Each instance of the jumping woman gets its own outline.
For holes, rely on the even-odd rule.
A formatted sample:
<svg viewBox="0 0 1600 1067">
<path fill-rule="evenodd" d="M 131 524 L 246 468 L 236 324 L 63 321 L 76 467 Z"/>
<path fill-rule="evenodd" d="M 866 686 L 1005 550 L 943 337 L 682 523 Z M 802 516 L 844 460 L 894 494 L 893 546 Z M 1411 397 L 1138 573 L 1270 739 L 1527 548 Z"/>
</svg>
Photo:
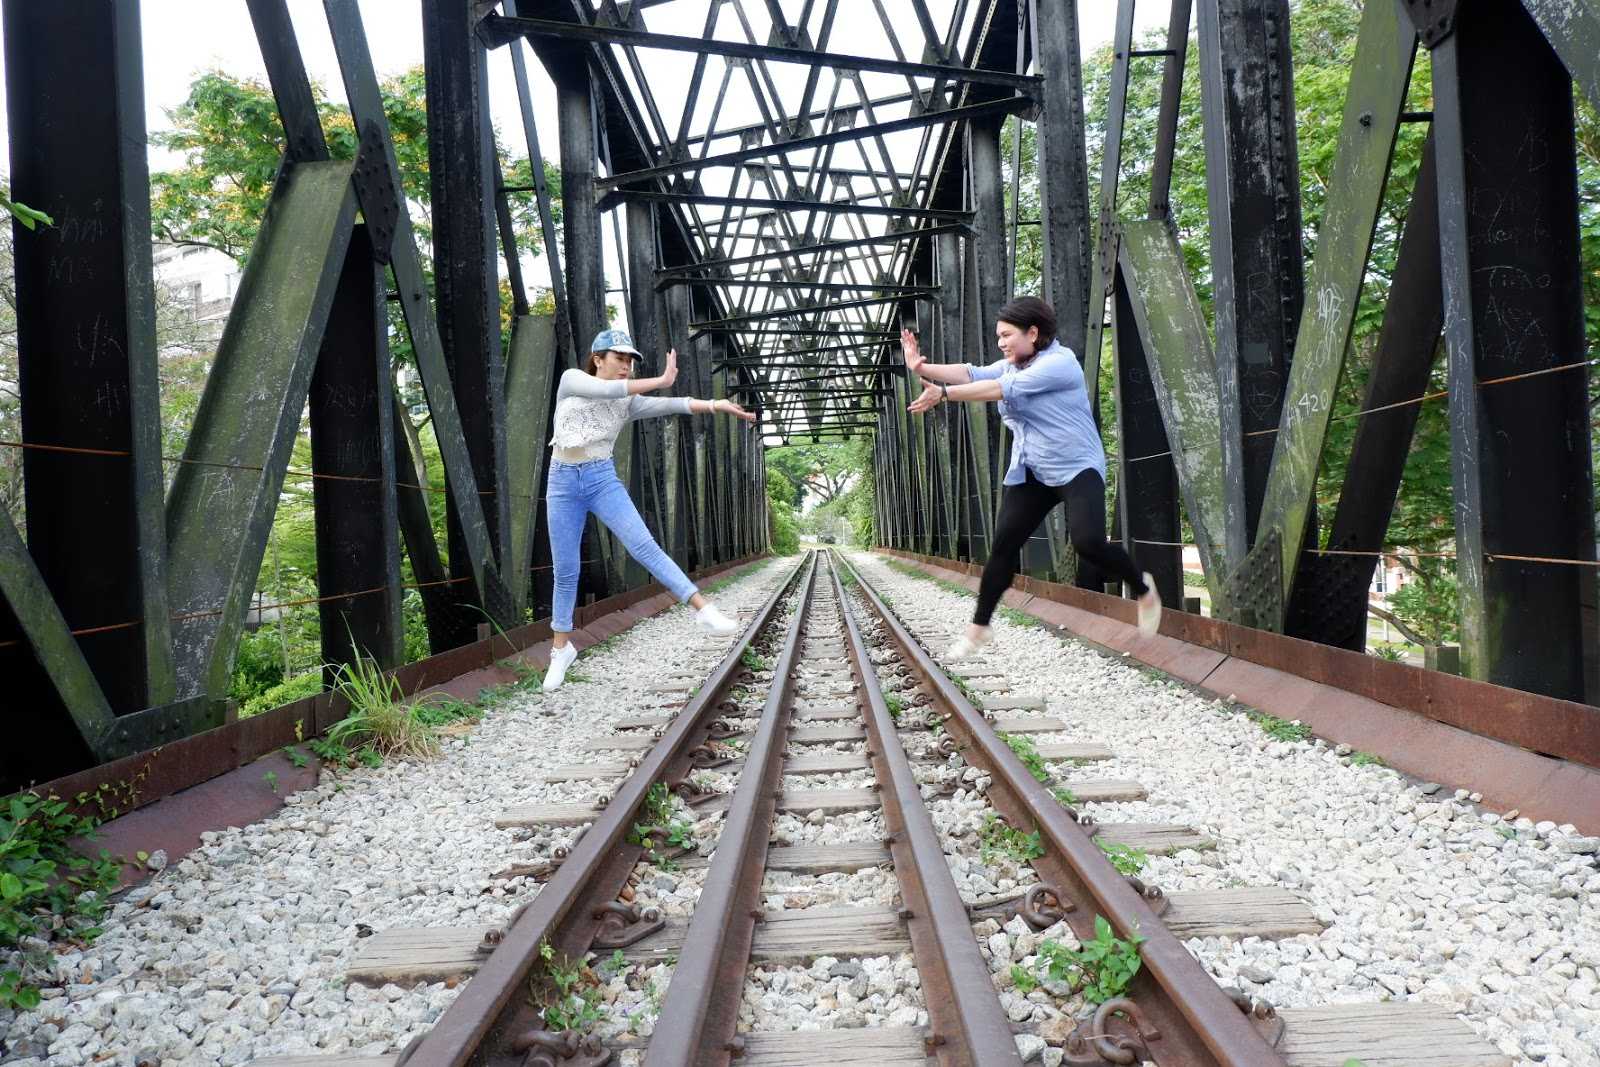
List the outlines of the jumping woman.
<svg viewBox="0 0 1600 1067">
<path fill-rule="evenodd" d="M 906 367 L 923 380 L 924 390 L 909 406 L 910 412 L 923 413 L 945 400 L 979 403 L 998 402 L 1001 416 L 1014 440 L 990 555 L 984 568 L 972 623 L 947 651 L 948 660 L 970 657 L 992 639 L 990 623 L 994 608 L 1016 573 L 1020 549 L 1058 503 L 1066 504 L 1068 537 L 1078 553 L 1138 592 L 1138 625 L 1146 635 L 1157 632 L 1162 606 L 1151 576 L 1140 571 L 1123 547 L 1107 542 L 1105 522 L 1105 453 L 1089 407 L 1084 375 L 1075 355 L 1056 341 L 1057 319 L 1050 305 L 1035 297 L 1018 297 L 1005 304 L 997 314 L 996 337 L 1003 360 L 986 365 L 929 363 L 919 352 L 917 339 L 908 329 L 901 332 Z"/>
<path fill-rule="evenodd" d="M 582 369 L 565 370 L 558 388 L 546 500 L 548 528 L 554 566 L 551 657 L 542 687 L 548 692 L 559 688 L 578 651 L 569 641 L 576 601 L 582 534 L 590 512 L 621 541 L 630 555 L 681 601 L 696 609 L 695 620 L 702 630 L 723 635 L 736 632 L 739 626 L 710 603 L 652 537 L 616 473 L 612 453 L 616 438 L 628 422 L 660 416 L 723 412 L 751 422 L 756 418 L 731 400 L 681 397 L 648 397 L 643 394 L 671 387 L 677 378 L 676 351 L 669 350 L 662 375 L 643 379 L 632 378 L 640 354 L 624 331 L 606 330 L 596 335 Z"/>
</svg>

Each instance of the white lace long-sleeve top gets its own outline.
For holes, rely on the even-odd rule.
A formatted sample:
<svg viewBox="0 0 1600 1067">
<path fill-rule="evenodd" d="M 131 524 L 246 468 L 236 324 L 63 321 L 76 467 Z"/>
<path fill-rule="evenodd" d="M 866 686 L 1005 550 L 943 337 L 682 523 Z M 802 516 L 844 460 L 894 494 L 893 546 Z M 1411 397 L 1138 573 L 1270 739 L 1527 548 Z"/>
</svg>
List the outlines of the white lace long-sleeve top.
<svg viewBox="0 0 1600 1067">
<path fill-rule="evenodd" d="M 568 369 L 561 375 L 550 446 L 569 456 L 581 456 L 586 460 L 609 458 L 623 426 L 631 421 L 661 416 L 691 414 L 689 397 L 658 397 L 627 393 L 627 379 L 604 380 L 578 369 Z"/>
</svg>

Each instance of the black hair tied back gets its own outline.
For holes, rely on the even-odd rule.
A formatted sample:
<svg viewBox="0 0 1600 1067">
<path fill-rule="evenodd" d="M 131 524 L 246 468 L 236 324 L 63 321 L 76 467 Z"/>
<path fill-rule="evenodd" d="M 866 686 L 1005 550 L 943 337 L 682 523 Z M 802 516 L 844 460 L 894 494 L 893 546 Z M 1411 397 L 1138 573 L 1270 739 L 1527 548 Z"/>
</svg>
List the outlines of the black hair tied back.
<svg viewBox="0 0 1600 1067">
<path fill-rule="evenodd" d="M 1057 339 L 1057 320 L 1053 308 L 1043 300 L 1032 296 L 1021 296 L 1012 299 L 1002 306 L 997 314 L 997 319 L 1012 324 L 1025 333 L 1031 327 L 1038 327 L 1037 351 L 1042 351 Z"/>
</svg>

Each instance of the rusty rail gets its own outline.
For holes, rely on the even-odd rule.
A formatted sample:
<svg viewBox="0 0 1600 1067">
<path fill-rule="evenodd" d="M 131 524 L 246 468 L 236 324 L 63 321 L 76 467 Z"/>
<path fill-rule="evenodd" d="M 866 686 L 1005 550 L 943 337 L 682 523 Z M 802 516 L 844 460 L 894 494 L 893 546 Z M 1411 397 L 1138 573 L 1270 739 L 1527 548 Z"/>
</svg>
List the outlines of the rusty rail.
<svg viewBox="0 0 1600 1067">
<path fill-rule="evenodd" d="M 888 841 L 907 914 L 906 920 L 931 1021 L 927 1050 L 944 1067 L 1004 1067 L 1022 1062 L 987 966 L 979 952 L 965 904 L 949 870 L 942 845 L 877 680 L 873 666 L 839 578 L 837 565 L 829 568 L 850 655 L 866 695 L 867 710 L 864 717 L 870 739 L 868 753 L 881 788 Z"/>
<path fill-rule="evenodd" d="M 578 959 L 590 948 L 608 913 L 579 905 L 591 901 L 604 905 L 613 901 L 643 850 L 625 843 L 626 834 L 653 783 L 683 775 L 690 765 L 690 752 L 708 732 L 708 719 L 737 673 L 743 653 L 771 619 L 804 567 L 804 562 L 767 601 L 711 675 L 578 840 L 565 861 L 538 895 L 515 916 L 491 955 L 430 1031 L 413 1041 L 402 1054 L 395 1067 L 451 1067 L 524 1062 L 524 1053 L 559 1037 L 546 1033 L 526 993 L 529 979 L 540 960 L 540 946 L 548 943 L 556 953 Z"/>
<path fill-rule="evenodd" d="M 1130 1025 L 1106 1016 L 1100 1029 L 1126 1031 L 1097 1039 L 1097 1051 L 1115 1056 L 1114 1062 L 1135 1062 L 1122 1056 L 1142 1056 L 1164 1065 L 1220 1064 L 1229 1067 L 1284 1067 L 1285 1060 L 1256 1026 L 1272 1031 L 1279 1021 L 1249 1016 L 1205 971 L 1161 921 L 1139 890 L 1115 869 L 1091 839 L 1091 832 L 1035 779 L 997 732 L 898 620 L 859 571 L 836 555 L 858 580 L 861 592 L 908 663 L 948 713 L 943 725 L 963 744 L 966 761 L 992 775 L 988 798 L 1012 826 L 1036 825 L 1047 853 L 1031 862 L 1066 910 L 1066 918 L 1080 940 L 1093 938 L 1095 915 L 1104 916 L 1119 937 L 1139 934 L 1142 966 L 1127 995 L 1137 1016 Z"/>
<path fill-rule="evenodd" d="M 738 1011 L 759 911 L 760 892 L 785 755 L 785 740 L 793 706 L 791 697 L 800 641 L 806 629 L 816 579 L 817 553 L 810 553 L 802 600 L 791 620 L 785 642 L 773 669 L 773 680 L 737 786 L 732 795 L 719 843 L 695 909 L 645 1059 L 646 1067 L 677 1067 L 691 1063 L 707 1067 L 722 1067 L 742 1051 L 736 1036 Z"/>
</svg>

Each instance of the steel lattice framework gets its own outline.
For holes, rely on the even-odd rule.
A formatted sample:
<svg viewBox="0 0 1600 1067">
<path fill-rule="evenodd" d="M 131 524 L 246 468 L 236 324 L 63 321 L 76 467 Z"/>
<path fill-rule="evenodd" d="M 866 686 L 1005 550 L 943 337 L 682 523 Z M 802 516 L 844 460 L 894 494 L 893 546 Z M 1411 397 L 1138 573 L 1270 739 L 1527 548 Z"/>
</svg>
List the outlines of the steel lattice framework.
<svg viewBox="0 0 1600 1067">
<path fill-rule="evenodd" d="M 1352 645 L 1438 339 L 1448 359 L 1466 668 L 1471 675 L 1578 700 L 1599 694 L 1587 391 L 1576 222 L 1572 86 L 1600 102 L 1600 16 L 1591 0 L 1420 0 L 1367 4 L 1316 259 L 1303 264 L 1288 0 L 1173 0 L 1167 48 L 1136 50 L 1132 0 L 1119 0 L 1099 203 L 1091 214 L 1075 0 L 423 0 L 433 231 L 433 287 L 427 285 L 356 0 L 322 2 L 361 147 L 355 160 L 330 153 L 285 0 L 247 0 L 283 125 L 283 162 L 181 462 L 163 495 L 138 7 L 127 0 L 3 1 L 14 197 L 52 213 L 58 226 L 17 233 L 15 250 L 28 539 L 0 517 L 0 656 L 27 724 L 0 772 L 12 784 L 107 762 L 227 722 L 227 683 L 284 478 L 315 478 L 323 656 L 336 665 L 363 649 L 388 667 L 401 659 L 401 559 L 410 560 L 437 653 L 547 612 L 550 568 L 540 509 L 554 380 L 602 325 L 615 277 L 634 338 L 648 353 L 680 350 L 679 393 L 736 397 L 761 411 L 756 429 L 705 419 L 644 423 L 618 443 L 617 464 L 665 548 L 686 567 L 713 566 L 766 548 L 763 445 L 872 435 L 879 539 L 888 546 L 970 560 L 987 556 L 1007 442 L 997 417 L 977 406 L 914 418 L 896 335 L 911 325 L 934 361 L 980 359 L 1016 268 L 1018 226 L 1040 223 L 1043 294 L 1094 384 L 1105 352 L 1117 383 L 1117 526 L 1178 604 L 1182 517 L 1198 541 L 1214 605 L 1229 619 L 1337 644 Z M 1319 517 L 1312 492 L 1399 123 L 1433 122 L 1342 500 Z M 1185 64 L 1198 63 L 1210 207 L 1215 323 L 1206 322 L 1169 218 L 1168 197 Z M 437 544 L 405 435 L 390 384 L 384 301 L 401 306 L 447 475 L 448 544 Z M 1159 71 L 1162 88 L 1150 206 L 1141 218 L 1116 212 L 1127 84 Z M 514 134 L 532 161 L 532 187 L 507 186 L 494 147 L 486 71 L 509 54 L 519 97 Z M 1040 220 L 1008 213 L 1002 129 L 1011 116 L 1036 127 Z M 533 314 L 507 197 L 533 192 L 551 275 L 554 316 Z M 608 535 L 585 540 L 584 591 L 603 598 L 646 580 Z M 1100 584 L 1070 557 L 1057 517 L 1024 553 L 1028 573 Z M 535 117 L 536 63 L 555 86 L 560 222 Z M 1412 115 L 1403 104 L 1417 48 L 1432 49 L 1436 110 Z M 313 471 L 286 469 L 304 411 L 310 410 Z M 235 723 L 205 736 L 239 759 L 255 728 Z M 513 329 L 501 334 L 501 272 L 512 296 Z M 624 262 L 604 263 L 608 230 Z"/>
</svg>

